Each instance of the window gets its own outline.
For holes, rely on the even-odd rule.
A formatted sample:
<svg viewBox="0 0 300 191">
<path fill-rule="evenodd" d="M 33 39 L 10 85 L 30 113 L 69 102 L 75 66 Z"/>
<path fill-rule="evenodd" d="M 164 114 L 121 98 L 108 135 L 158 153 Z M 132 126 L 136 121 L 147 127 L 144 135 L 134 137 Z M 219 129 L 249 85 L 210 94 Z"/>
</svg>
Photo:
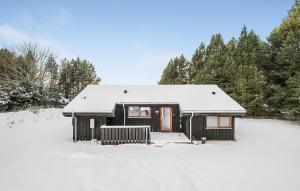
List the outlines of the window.
<svg viewBox="0 0 300 191">
<path fill-rule="evenodd" d="M 143 117 L 151 117 L 150 108 L 151 107 L 140 107 L 140 116 Z"/>
<path fill-rule="evenodd" d="M 231 116 L 207 116 L 206 119 L 206 128 L 208 129 L 225 128 L 231 128 Z"/>
<path fill-rule="evenodd" d="M 216 116 L 207 116 L 207 126 L 206 124 L 207 128 L 217 128 L 218 126 L 218 117 Z"/>
<path fill-rule="evenodd" d="M 90 121 L 90 128 L 93 128 L 91 129 L 95 128 L 95 119 L 91 118 Z"/>
<path fill-rule="evenodd" d="M 227 116 L 220 116 L 219 119 L 219 127 L 223 128 L 227 128 L 230 127 L 230 120 L 231 118 Z"/>
<path fill-rule="evenodd" d="M 151 118 L 151 108 L 149 107 L 145 107 L 133 106 L 129 106 L 128 109 L 128 117 L 131 118 L 135 118 L 133 117 L 140 118 Z"/>
<path fill-rule="evenodd" d="M 139 117 L 139 106 L 129 106 L 128 111 L 128 116 L 131 117 Z"/>
</svg>

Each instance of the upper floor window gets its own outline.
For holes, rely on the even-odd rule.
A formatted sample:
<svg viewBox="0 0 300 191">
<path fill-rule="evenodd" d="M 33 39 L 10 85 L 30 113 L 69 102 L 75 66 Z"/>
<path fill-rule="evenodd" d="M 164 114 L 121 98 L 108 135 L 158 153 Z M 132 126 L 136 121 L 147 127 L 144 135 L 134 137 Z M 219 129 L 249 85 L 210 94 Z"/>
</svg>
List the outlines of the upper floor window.
<svg viewBox="0 0 300 191">
<path fill-rule="evenodd" d="M 149 107 L 132 106 L 131 106 L 129 106 L 128 109 L 128 117 L 135 118 L 133 117 L 142 118 L 150 118 L 151 116 L 151 108 Z"/>
</svg>

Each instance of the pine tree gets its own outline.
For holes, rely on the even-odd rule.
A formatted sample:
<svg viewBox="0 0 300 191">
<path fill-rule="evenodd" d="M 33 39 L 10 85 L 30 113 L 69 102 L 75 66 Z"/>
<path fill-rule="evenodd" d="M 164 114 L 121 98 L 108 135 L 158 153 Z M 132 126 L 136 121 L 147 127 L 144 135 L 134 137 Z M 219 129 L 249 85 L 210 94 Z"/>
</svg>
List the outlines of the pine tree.
<svg viewBox="0 0 300 191">
<path fill-rule="evenodd" d="M 283 82 L 282 84 L 278 85 L 281 91 L 282 91 L 280 99 L 283 100 L 281 105 L 280 110 L 285 112 L 288 116 L 293 117 L 299 117 L 299 107 L 300 109 L 299 95 L 300 79 L 299 81 L 300 61 L 300 38 L 297 38 L 296 33 L 290 32 L 287 36 L 285 41 L 283 42 L 280 50 L 277 54 L 277 63 L 281 66 L 282 70 L 277 74 Z"/>
<path fill-rule="evenodd" d="M 70 99 L 71 91 L 71 79 L 70 81 L 71 66 L 67 60 L 66 58 L 62 60 L 61 63 L 59 74 L 59 79 L 58 83 L 60 90 L 65 98 L 68 99 Z"/>
<path fill-rule="evenodd" d="M 195 78 L 198 72 L 200 72 L 202 68 L 203 68 L 205 64 L 205 60 L 206 48 L 204 43 L 202 42 L 198 48 L 196 50 L 192 57 L 192 59 L 191 64 L 189 69 L 190 83 L 194 83 L 195 82 Z"/>
<path fill-rule="evenodd" d="M 45 78 L 47 82 L 45 87 L 47 91 L 47 105 L 49 105 L 51 107 L 55 107 L 63 105 L 65 103 L 61 103 L 62 98 L 63 96 L 58 86 L 58 79 L 59 75 L 58 70 L 59 66 L 56 61 L 53 55 L 51 55 L 48 59 L 46 65 L 46 67 L 47 71 L 45 75 L 46 76 Z"/>
<path fill-rule="evenodd" d="M 71 100 L 83 89 L 88 85 L 91 84 L 97 84 L 100 82 L 100 78 L 97 75 L 94 66 L 86 60 L 81 60 L 82 59 L 78 58 L 69 60 L 69 61 L 63 58 L 60 70 L 59 82 L 58 83 L 62 91 L 65 98 Z"/>
<path fill-rule="evenodd" d="M 182 55 L 179 57 L 175 57 L 175 58 L 170 60 L 167 66 L 164 70 L 160 80 L 159 84 L 188 84 L 190 81 L 189 70 L 190 66 L 190 62 Z"/>
<path fill-rule="evenodd" d="M 202 43 L 193 55 L 191 63 L 179 68 L 176 60 L 173 58 L 165 69 L 161 78 L 160 83 L 165 84 L 191 83 L 202 84 L 217 84 L 226 92 L 241 103 L 247 110 L 247 114 L 254 116 L 269 114 L 282 116 L 284 114 L 291 117 L 299 117 L 299 93 L 300 81 L 299 83 L 300 59 L 300 1 L 298 0 L 289 12 L 288 17 L 283 20 L 279 27 L 273 30 L 269 37 L 267 42 L 263 42 L 253 30 L 249 32 L 244 25 L 238 40 L 232 39 L 225 45 L 220 34 L 213 35 L 210 42 L 206 47 Z M 188 78 L 182 78 L 187 70 L 188 72 Z M 181 79 L 189 79 L 186 81 Z"/>
<path fill-rule="evenodd" d="M 266 56 L 266 46 L 255 33 L 254 31 L 248 32 L 246 27 L 244 26 L 239 37 L 235 54 L 234 59 L 237 66 L 237 77 L 234 82 L 238 84 L 237 87 L 238 87 L 235 91 L 237 95 L 235 99 L 241 100 L 241 103 L 246 107 L 248 115 L 252 115 L 257 116 L 265 113 L 266 111 L 264 99 L 265 93 L 264 91 L 266 82 L 265 81 L 264 73 L 262 67 L 269 60 Z M 243 85 L 239 85 L 240 82 Z"/>
<path fill-rule="evenodd" d="M 280 35 L 282 40 L 286 39 L 290 32 L 294 33 L 297 38 L 300 38 L 300 0 L 296 0 L 294 6 L 289 10 L 289 14 L 288 17 L 283 20 L 279 27 L 275 29 Z"/>
<path fill-rule="evenodd" d="M 7 91 L 12 85 L 16 83 L 16 81 L 19 77 L 17 70 L 16 62 L 17 58 L 14 52 L 11 51 L 7 49 L 0 49 L 0 90 L 5 91 Z"/>
<path fill-rule="evenodd" d="M 290 77 L 288 81 L 287 82 L 288 95 L 289 95 L 284 108 L 284 111 L 286 111 L 287 115 L 292 118 L 299 119 L 300 117 L 300 74 L 299 69 L 298 71 L 294 76 Z"/>
<path fill-rule="evenodd" d="M 285 104 L 289 101 L 289 96 L 287 96 L 289 91 L 289 87 L 287 87 L 287 81 L 291 77 L 295 75 L 295 72 L 299 70 L 299 52 L 300 30 L 300 2 L 296 0 L 295 4 L 289 12 L 288 17 L 284 19 L 280 26 L 273 30 L 273 31 L 268 38 L 269 45 L 268 50 L 269 63 L 264 66 L 265 75 L 268 83 L 266 90 L 266 101 L 268 106 L 273 112 L 279 114 L 286 108 Z"/>
<path fill-rule="evenodd" d="M 225 46 L 222 36 L 219 34 L 217 34 L 212 36 L 210 43 L 207 47 L 205 53 L 205 64 L 197 74 L 195 78 L 194 82 L 198 84 L 216 84 L 221 86 L 222 88 L 224 81 L 222 73 L 224 62 L 224 57 L 226 49 L 226 44 Z"/>
<path fill-rule="evenodd" d="M 265 84 L 265 80 L 262 72 L 259 71 L 256 66 L 248 65 L 244 65 L 242 64 L 238 66 L 236 76 L 234 83 L 235 88 L 233 97 L 238 101 L 245 107 L 247 111 L 247 115 L 254 116 L 258 116 L 264 113 L 263 103 L 264 105 L 263 89 Z"/>
<path fill-rule="evenodd" d="M 235 86 L 233 84 L 235 83 L 236 79 L 236 75 L 238 71 L 238 64 L 236 63 L 237 51 L 237 45 L 238 43 L 236 39 L 234 38 L 233 38 L 227 43 L 226 48 L 226 50 L 224 58 L 223 75 L 223 78 L 226 79 L 226 83 L 224 83 L 222 87 L 224 91 L 235 98 L 236 98 L 236 94 L 234 94 L 235 90 Z"/>
</svg>

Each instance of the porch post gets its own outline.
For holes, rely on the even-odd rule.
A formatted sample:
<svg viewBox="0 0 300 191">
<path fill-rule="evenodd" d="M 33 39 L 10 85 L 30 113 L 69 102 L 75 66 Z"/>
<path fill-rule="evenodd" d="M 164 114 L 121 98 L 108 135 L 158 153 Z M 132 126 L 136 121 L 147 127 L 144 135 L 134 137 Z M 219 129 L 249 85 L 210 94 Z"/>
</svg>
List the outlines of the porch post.
<svg viewBox="0 0 300 191">
<path fill-rule="evenodd" d="M 126 118 L 126 114 L 125 105 L 123 102 L 123 126 L 127 125 L 126 124 L 126 120 L 125 122 Z"/>
</svg>

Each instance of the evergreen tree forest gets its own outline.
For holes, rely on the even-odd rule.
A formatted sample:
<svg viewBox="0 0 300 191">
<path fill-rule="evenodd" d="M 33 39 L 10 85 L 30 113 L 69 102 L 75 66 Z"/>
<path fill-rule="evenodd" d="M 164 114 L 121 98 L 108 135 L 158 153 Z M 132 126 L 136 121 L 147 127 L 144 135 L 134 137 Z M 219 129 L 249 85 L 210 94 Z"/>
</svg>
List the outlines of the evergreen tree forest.
<svg viewBox="0 0 300 191">
<path fill-rule="evenodd" d="M 265 41 L 260 38 L 253 30 L 248 30 L 244 25 L 238 38 L 232 38 L 228 42 L 224 42 L 221 34 L 216 34 L 212 36 L 208 45 L 201 43 L 192 56 L 191 60 L 186 59 L 183 55 L 171 59 L 162 74 L 159 84 L 216 84 L 237 101 L 246 108 L 248 116 L 274 116 L 292 119 L 300 119 L 300 1 L 296 0 L 295 4 L 288 12 L 288 16 L 269 35 Z"/>
<path fill-rule="evenodd" d="M 37 44 L 33 43 L 27 43 L 12 50 L 4 48 L 0 49 L 0 109 L 3 111 L 7 111 L 23 109 L 31 107 L 62 107 L 75 97 L 81 90 L 89 84 L 98 84 L 101 80 L 96 74 L 94 66 L 86 60 L 83 60 L 79 58 L 73 59 L 63 59 L 59 64 L 51 49 L 41 47 Z"/>
</svg>

